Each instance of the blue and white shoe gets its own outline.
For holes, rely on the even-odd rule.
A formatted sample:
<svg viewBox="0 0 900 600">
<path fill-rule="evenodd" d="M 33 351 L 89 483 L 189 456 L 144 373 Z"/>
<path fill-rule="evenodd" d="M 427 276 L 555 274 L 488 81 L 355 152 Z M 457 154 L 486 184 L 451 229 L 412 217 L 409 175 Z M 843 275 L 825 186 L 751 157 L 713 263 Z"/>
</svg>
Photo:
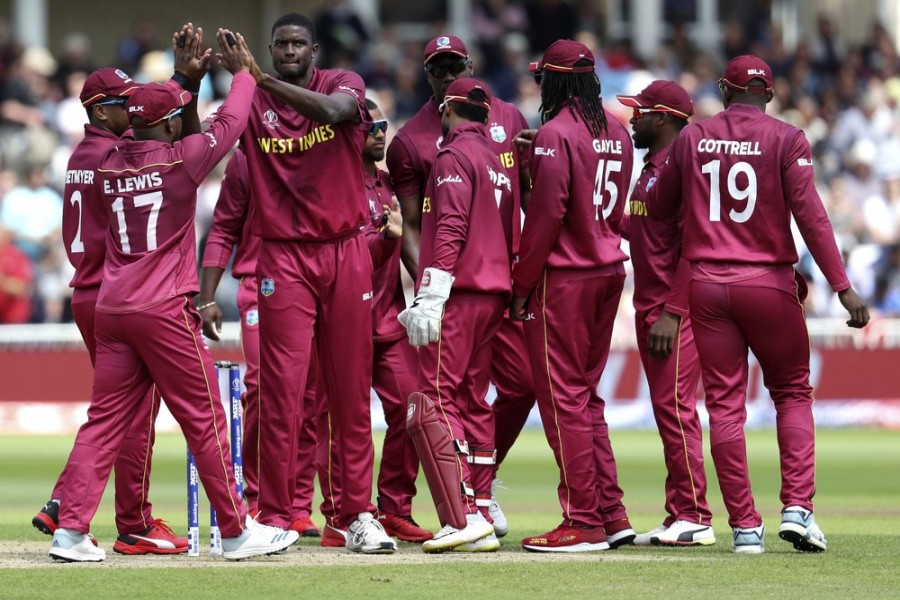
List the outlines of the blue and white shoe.
<svg viewBox="0 0 900 600">
<path fill-rule="evenodd" d="M 744 528 L 738 527 L 733 527 L 733 552 L 737 553 L 760 554 L 765 552 L 764 546 L 765 530 L 764 524 L 761 524 L 757 527 Z"/>
<path fill-rule="evenodd" d="M 779 529 L 779 538 L 792 543 L 795 549 L 805 552 L 821 552 L 826 550 L 827 546 L 826 536 L 816 524 L 813 512 L 798 506 L 791 506 L 783 509 L 781 525 Z"/>
<path fill-rule="evenodd" d="M 222 556 L 228 560 L 239 560 L 256 556 L 269 555 L 279 553 L 285 550 L 299 539 L 299 533 L 292 530 L 284 530 L 280 528 L 261 524 L 248 518 L 247 525 L 240 536 L 222 539 Z"/>
<path fill-rule="evenodd" d="M 57 528 L 53 535 L 53 539 L 49 555 L 54 559 L 72 562 L 99 562 L 105 560 L 105 551 L 95 546 L 92 536 L 87 533 L 82 533 L 72 529 Z"/>
</svg>

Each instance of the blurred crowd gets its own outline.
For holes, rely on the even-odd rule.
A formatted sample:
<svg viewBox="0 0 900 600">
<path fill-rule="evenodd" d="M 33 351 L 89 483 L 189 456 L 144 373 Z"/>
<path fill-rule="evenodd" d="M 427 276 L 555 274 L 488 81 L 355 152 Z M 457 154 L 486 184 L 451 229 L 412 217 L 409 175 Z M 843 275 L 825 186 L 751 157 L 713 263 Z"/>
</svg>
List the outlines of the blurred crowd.
<svg viewBox="0 0 900 600">
<path fill-rule="evenodd" d="M 775 70 L 775 97 L 767 112 L 804 130 L 814 149 L 818 186 L 854 285 L 879 315 L 900 317 L 900 61 L 896 42 L 882 25 L 874 22 L 866 44 L 848 44 L 832 17 L 820 15 L 815 33 L 790 50 L 785 47 L 777 24 L 750 27 L 746 21 L 724 22 L 721 46 L 713 52 L 698 49 L 685 26 L 668 23 L 666 42 L 650 62 L 637 57 L 628 40 L 605 40 L 588 2 L 583 9 L 569 3 L 516 0 L 474 0 L 468 36 L 476 76 L 488 81 L 495 95 L 517 104 L 534 127 L 538 125 L 539 90 L 526 68 L 556 38 L 576 38 L 594 49 L 606 107 L 627 124 L 631 112 L 615 102 L 615 94 L 636 93 L 654 79 L 676 79 L 694 98 L 697 121 L 722 110 L 716 82 L 728 57 L 751 52 L 764 58 Z M 68 284 L 71 274 L 60 236 L 65 168 L 69 155 L 82 136 L 86 115 L 77 98 L 87 72 L 101 66 L 117 66 L 139 81 L 163 81 L 172 74 L 170 32 L 161 32 L 141 21 L 119 45 L 116 57 L 94 64 L 88 37 L 75 32 L 64 38 L 57 56 L 40 47 L 23 48 L 15 43 L 0 23 L 0 323 L 71 321 Z M 426 40 L 447 31 L 440 21 L 429 26 L 423 39 L 407 39 L 406 31 L 387 25 L 373 32 L 346 2 L 336 2 L 316 19 L 321 50 L 315 62 L 319 67 L 350 68 L 363 75 L 370 93 L 397 129 L 431 96 L 422 69 L 422 49 Z M 801 258 L 798 268 L 811 283 L 807 309 L 810 316 L 838 316 L 843 312 L 797 235 Z M 214 67 L 201 90 L 201 117 L 214 110 L 229 85 L 228 75 Z M 198 207 L 198 239 L 208 230 L 221 179 L 221 171 L 202 185 Z M 630 310 L 630 295 L 625 293 L 620 310 L 625 317 Z M 256 56 L 263 69 L 269 67 L 269 56 Z"/>
</svg>

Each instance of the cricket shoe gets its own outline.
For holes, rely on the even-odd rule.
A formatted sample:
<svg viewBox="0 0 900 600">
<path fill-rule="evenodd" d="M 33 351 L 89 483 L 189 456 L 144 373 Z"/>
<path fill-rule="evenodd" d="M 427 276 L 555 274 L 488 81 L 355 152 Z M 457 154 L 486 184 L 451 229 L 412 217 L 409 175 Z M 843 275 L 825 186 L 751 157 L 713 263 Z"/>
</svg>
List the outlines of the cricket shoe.
<svg viewBox="0 0 900 600">
<path fill-rule="evenodd" d="M 524 538 L 522 542 L 523 548 L 529 551 L 540 552 L 564 552 L 569 553 L 580 552 L 601 551 L 610 549 L 605 529 L 601 526 L 583 526 L 562 524 L 552 531 L 541 535 Z"/>
<path fill-rule="evenodd" d="M 645 533 L 636 535 L 632 543 L 636 546 L 649 546 L 653 545 L 651 541 L 652 537 L 657 536 L 667 530 L 667 525 L 661 525 Z"/>
<path fill-rule="evenodd" d="M 451 549 L 455 552 L 477 553 L 480 552 L 494 552 L 500 549 L 501 544 L 497 536 L 493 533 L 485 537 L 470 543 L 465 543 Z"/>
<path fill-rule="evenodd" d="M 158 554 L 160 555 L 185 553 L 188 549 L 188 538 L 176 536 L 169 526 L 162 519 L 156 519 L 149 527 L 137 533 L 119 535 L 113 547 L 114 551 L 119 554 L 134 555 Z"/>
<path fill-rule="evenodd" d="M 397 543 L 386 533 L 384 528 L 372 513 L 365 512 L 359 514 L 357 519 L 349 526 L 347 535 L 346 548 L 352 551 L 365 554 L 389 554 L 397 551 Z"/>
<path fill-rule="evenodd" d="M 604 524 L 603 528 L 607 537 L 607 541 L 610 549 L 615 549 L 625 545 L 633 544 L 636 534 L 627 518 L 612 521 Z"/>
<path fill-rule="evenodd" d="M 379 512 L 378 519 L 387 534 L 400 540 L 410 542 L 424 542 L 433 538 L 433 534 L 430 531 L 419 526 L 411 516 L 404 516 L 387 513 Z"/>
<path fill-rule="evenodd" d="M 508 532 L 508 521 L 504 513 L 496 500 L 496 490 L 503 487 L 500 480 L 494 479 L 491 484 L 491 501 L 489 509 L 489 514 L 493 522 L 494 532 L 497 537 L 504 537 Z"/>
<path fill-rule="evenodd" d="M 58 527 L 59 509 L 59 501 L 51 499 L 42 507 L 32 520 L 32 525 L 37 529 L 43 533 L 52 536 Z"/>
<path fill-rule="evenodd" d="M 300 534 L 301 537 L 321 537 L 321 532 L 319 529 L 309 517 L 304 517 L 302 518 L 296 519 L 289 525 L 288 529 L 295 531 Z"/>
<path fill-rule="evenodd" d="M 299 539 L 299 533 L 292 530 L 285 530 L 278 527 L 264 525 L 248 518 L 247 526 L 239 536 L 235 537 L 222 539 L 222 556 L 228 560 L 238 560 L 250 557 L 280 553 L 288 548 Z"/>
<path fill-rule="evenodd" d="M 733 553 L 761 554 L 765 552 L 764 546 L 765 530 L 764 524 L 760 524 L 759 526 L 746 528 L 738 527 L 733 527 Z"/>
<path fill-rule="evenodd" d="M 678 520 L 664 531 L 651 537 L 651 543 L 656 546 L 702 546 L 714 544 L 716 540 L 714 532 L 711 526 L 699 524 L 684 520 Z"/>
<path fill-rule="evenodd" d="M 434 535 L 433 539 L 424 542 L 422 548 L 425 553 L 438 553 L 451 550 L 463 544 L 475 542 L 494 533 L 493 526 L 480 513 L 466 514 L 467 525 L 461 529 L 456 528 L 451 525 L 446 525 Z"/>
<path fill-rule="evenodd" d="M 779 530 L 779 538 L 792 543 L 795 549 L 805 552 L 821 552 L 826 550 L 827 546 L 826 536 L 816 524 L 813 512 L 798 506 L 791 506 L 784 509 Z"/>
<path fill-rule="evenodd" d="M 326 524 L 323 529 L 322 537 L 320 539 L 320 546 L 325 547 L 336 547 L 345 548 L 347 543 L 348 531 L 345 529 L 338 528 L 328 524 Z"/>
<path fill-rule="evenodd" d="M 97 547 L 89 533 L 82 533 L 72 529 L 62 528 L 57 528 L 53 535 L 53 540 L 49 554 L 52 558 L 69 562 L 99 562 L 105 560 L 106 555 L 105 551 Z"/>
</svg>

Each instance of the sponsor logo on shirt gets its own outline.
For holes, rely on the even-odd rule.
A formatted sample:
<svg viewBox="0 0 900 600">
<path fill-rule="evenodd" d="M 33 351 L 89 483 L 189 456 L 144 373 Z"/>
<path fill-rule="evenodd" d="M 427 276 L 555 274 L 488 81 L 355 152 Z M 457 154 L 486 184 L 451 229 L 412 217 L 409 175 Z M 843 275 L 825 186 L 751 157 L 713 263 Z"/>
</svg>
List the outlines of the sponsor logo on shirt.
<svg viewBox="0 0 900 600">
<path fill-rule="evenodd" d="M 648 181 L 645 188 L 645 191 L 649 191 L 657 181 L 657 177 L 656 176 L 652 176 Z"/>
<path fill-rule="evenodd" d="M 260 284 L 260 293 L 264 296 L 268 297 L 273 295 L 275 292 L 275 283 L 274 279 L 270 278 L 264 278 Z"/>
<path fill-rule="evenodd" d="M 797 160 L 797 165 L 802 167 L 805 166 L 813 166 L 813 159 L 801 158 Z"/>
<path fill-rule="evenodd" d="M 362 298 L 363 301 L 367 301 L 372 299 L 373 298 L 373 294 L 372 290 L 367 292 L 363 293 Z"/>
<path fill-rule="evenodd" d="M 436 145 L 437 148 L 440 149 L 442 145 L 443 140 L 443 136 L 441 136 L 437 138 Z"/>
<path fill-rule="evenodd" d="M 648 215 L 645 201 L 635 200 L 633 199 L 629 201 L 629 207 L 631 216 L 636 217 L 643 217 Z"/>
<path fill-rule="evenodd" d="M 436 182 L 437 180 L 437 187 L 439 187 L 445 183 L 463 183 L 462 177 L 457 174 L 456 174 L 445 177 L 438 176 Z"/>
<path fill-rule="evenodd" d="M 535 147 L 534 152 L 536 156 L 542 156 L 555 157 L 556 149 L 554 148 Z"/>
<path fill-rule="evenodd" d="M 507 139 L 507 135 L 505 130 L 502 124 L 492 123 L 489 130 L 491 135 L 492 140 L 498 143 L 501 143 Z"/>
<path fill-rule="evenodd" d="M 209 140 L 209 144 L 210 148 L 214 148 L 217 144 L 217 140 L 213 133 L 210 131 L 203 132 L 207 137 Z"/>
<path fill-rule="evenodd" d="M 527 312 L 524 318 L 525 321 L 535 320 L 536 318 L 535 313 L 531 312 Z"/>
<path fill-rule="evenodd" d="M 247 312 L 245 318 L 246 325 L 251 327 L 257 325 L 259 322 L 258 310 L 254 309 Z"/>
<path fill-rule="evenodd" d="M 490 181 L 497 187 L 504 187 L 511 192 L 511 181 L 507 175 L 503 173 L 498 173 L 493 170 L 489 165 L 487 168 L 489 173 Z"/>
<path fill-rule="evenodd" d="M 278 115 L 273 110 L 269 109 L 264 112 L 262 117 L 264 125 L 268 127 L 273 129 L 279 126 L 278 121 Z"/>
<path fill-rule="evenodd" d="M 359 94 L 358 90 L 348 86 L 340 85 L 342 86 L 338 86 L 338 89 L 345 92 L 348 92 L 354 96 L 354 97 L 359 98 Z"/>
</svg>

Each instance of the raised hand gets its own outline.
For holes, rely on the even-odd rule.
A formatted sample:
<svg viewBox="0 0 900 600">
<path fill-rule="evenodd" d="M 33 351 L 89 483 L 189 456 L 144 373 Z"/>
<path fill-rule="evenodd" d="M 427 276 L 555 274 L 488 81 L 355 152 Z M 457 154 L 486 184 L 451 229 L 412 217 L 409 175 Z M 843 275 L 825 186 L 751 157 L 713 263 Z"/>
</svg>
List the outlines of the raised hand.
<svg viewBox="0 0 900 600">
<path fill-rule="evenodd" d="M 217 32 L 217 37 L 220 49 L 216 56 L 226 70 L 233 74 L 242 71 L 251 72 L 251 66 L 255 66 L 255 61 L 247 46 L 246 42 L 241 34 L 237 33 L 233 33 L 229 30 L 220 28 Z"/>
<path fill-rule="evenodd" d="M 382 209 L 384 210 L 382 224 L 379 230 L 385 233 L 385 237 L 389 239 L 398 239 L 402 237 L 403 229 L 403 220 L 398 200 L 395 197 L 391 206 L 384 204 Z"/>
<path fill-rule="evenodd" d="M 189 80 L 198 86 L 203 77 L 209 69 L 212 50 L 208 48 L 203 51 L 202 28 L 194 29 L 190 22 L 182 26 L 181 30 L 174 33 L 172 39 L 172 47 L 174 58 L 174 70 L 182 74 Z"/>
</svg>

